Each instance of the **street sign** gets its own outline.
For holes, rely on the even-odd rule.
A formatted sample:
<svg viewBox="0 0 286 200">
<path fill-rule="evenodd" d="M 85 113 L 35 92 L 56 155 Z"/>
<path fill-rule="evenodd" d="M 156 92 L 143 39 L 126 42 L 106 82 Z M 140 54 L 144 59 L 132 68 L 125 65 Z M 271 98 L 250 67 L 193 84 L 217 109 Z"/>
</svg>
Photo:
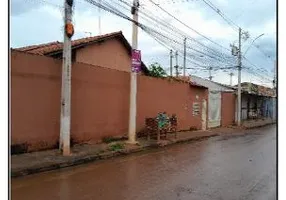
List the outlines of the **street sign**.
<svg viewBox="0 0 286 200">
<path fill-rule="evenodd" d="M 132 66 L 131 71 L 137 73 L 139 73 L 141 69 L 141 51 L 139 50 L 133 49 L 132 52 Z"/>
</svg>

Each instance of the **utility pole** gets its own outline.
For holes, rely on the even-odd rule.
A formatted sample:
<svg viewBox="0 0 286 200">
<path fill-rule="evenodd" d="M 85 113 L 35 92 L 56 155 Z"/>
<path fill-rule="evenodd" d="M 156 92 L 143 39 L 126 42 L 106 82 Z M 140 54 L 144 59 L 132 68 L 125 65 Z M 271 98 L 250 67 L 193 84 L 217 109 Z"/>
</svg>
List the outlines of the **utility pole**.
<svg viewBox="0 0 286 200">
<path fill-rule="evenodd" d="M 276 111 L 277 113 L 276 108 L 276 103 L 277 105 L 276 96 L 277 96 L 276 85 L 277 81 L 276 83 L 276 60 L 274 60 L 274 75 L 273 86 L 274 94 L 274 98 L 272 98 L 272 103 L 273 107 L 272 112 L 272 119 L 274 123 L 276 119 Z"/>
<path fill-rule="evenodd" d="M 173 68 L 172 70 L 173 66 L 172 62 L 173 56 L 173 52 L 174 51 L 170 50 L 170 75 L 172 78 L 173 74 L 173 70 L 172 72 Z"/>
<path fill-rule="evenodd" d="M 176 71 L 176 77 L 180 76 L 179 75 L 178 68 L 178 52 L 177 50 L 175 54 L 176 62 L 176 67 L 175 65 Z"/>
<path fill-rule="evenodd" d="M 101 35 L 101 11 L 100 13 L 101 9 L 102 8 L 98 7 L 98 16 L 99 14 L 98 19 L 98 27 L 99 35 Z M 101 0 L 97 0 L 99 1 L 99 5 L 101 5 Z"/>
<path fill-rule="evenodd" d="M 212 67 L 209 67 L 209 80 L 212 81 L 213 76 L 211 74 Z"/>
<path fill-rule="evenodd" d="M 276 60 L 274 60 L 274 75 L 273 86 L 275 93 L 276 91 L 275 92 L 276 89 Z M 276 93 L 275 94 L 276 96 Z"/>
<path fill-rule="evenodd" d="M 68 156 L 70 153 L 70 132 L 71 110 L 71 64 L 72 66 L 71 58 L 71 38 L 74 32 L 72 21 L 72 12 L 73 0 L 65 0 L 64 5 L 65 12 L 64 15 L 64 23 L 65 27 L 64 34 L 63 59 L 62 73 L 62 77 L 61 100 L 61 105 L 60 128 L 60 140 L 59 147 L 62 152 L 64 156 Z"/>
<path fill-rule="evenodd" d="M 183 70 L 183 77 L 185 77 L 186 73 L 186 38 L 184 38 L 184 57 Z"/>
<path fill-rule="evenodd" d="M 129 126 L 128 139 L 128 143 L 134 144 L 138 143 L 136 141 L 136 113 L 137 107 L 136 103 L 137 91 L 137 72 L 132 70 L 131 69 L 130 90 L 130 101 L 129 120 Z M 138 25 L 137 27 L 138 20 L 138 16 L 139 0 L 133 0 L 133 5 L 131 11 L 133 15 L 133 19 L 134 21 L 132 27 L 132 50 L 136 50 L 138 46 Z"/>
<path fill-rule="evenodd" d="M 230 75 L 230 86 L 232 86 L 232 78 L 234 75 L 234 73 L 232 72 L 228 75 Z"/>
<path fill-rule="evenodd" d="M 240 126 L 241 124 L 241 66 L 242 68 L 241 57 L 242 52 L 241 43 L 241 28 L 239 28 L 239 43 L 238 60 L 238 98 L 237 96 L 238 100 L 238 104 L 237 117 L 237 125 Z"/>
</svg>

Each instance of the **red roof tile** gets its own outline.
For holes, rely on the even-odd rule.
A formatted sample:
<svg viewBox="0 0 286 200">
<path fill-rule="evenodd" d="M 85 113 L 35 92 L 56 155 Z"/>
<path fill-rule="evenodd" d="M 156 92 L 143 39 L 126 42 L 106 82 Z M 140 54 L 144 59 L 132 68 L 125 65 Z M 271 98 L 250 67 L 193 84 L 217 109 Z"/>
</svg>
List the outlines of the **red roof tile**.
<svg viewBox="0 0 286 200">
<path fill-rule="evenodd" d="M 57 42 L 52 42 L 44 44 L 28 46 L 15 49 L 16 50 L 31 53 L 42 55 L 50 54 L 51 53 L 61 51 L 63 48 L 63 43 L 61 42 L 55 41 Z M 121 31 L 117 32 L 115 32 L 103 35 L 96 36 L 92 37 L 83 38 L 76 40 L 72 41 L 72 48 L 75 48 L 79 46 L 85 45 L 102 40 L 119 36 L 124 37 Z"/>
</svg>

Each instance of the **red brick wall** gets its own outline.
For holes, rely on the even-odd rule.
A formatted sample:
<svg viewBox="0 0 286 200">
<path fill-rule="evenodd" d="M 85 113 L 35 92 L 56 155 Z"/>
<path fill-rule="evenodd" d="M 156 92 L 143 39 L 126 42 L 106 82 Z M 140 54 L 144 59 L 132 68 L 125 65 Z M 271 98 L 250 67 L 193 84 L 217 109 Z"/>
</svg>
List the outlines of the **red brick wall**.
<svg viewBox="0 0 286 200">
<path fill-rule="evenodd" d="M 11 119 L 12 144 L 20 144 L 27 143 L 28 147 L 28 151 L 32 151 L 56 147 L 59 138 L 61 71 L 61 61 L 42 56 L 28 54 L 12 51 L 11 60 Z M 71 137 L 76 142 L 99 141 L 104 136 L 121 136 L 128 133 L 129 102 L 129 82 L 130 78 L 129 73 L 80 63 L 74 63 L 72 67 L 72 86 Z M 201 102 L 203 98 L 207 100 L 207 91 L 200 89 L 191 87 L 186 83 L 170 82 L 166 80 L 157 79 L 143 76 L 138 76 L 137 117 L 137 131 L 144 127 L 144 119 L 147 117 L 154 117 L 159 111 L 165 111 L 169 114 L 176 113 L 178 116 L 179 129 L 188 129 L 191 127 L 201 128 L 201 116 L 195 117 L 192 116 L 192 105 L 193 101 Z"/>
<path fill-rule="evenodd" d="M 235 105 L 236 97 L 234 93 L 230 92 L 223 92 L 221 93 L 222 97 L 221 116 L 221 120 L 222 126 L 227 126 L 232 125 L 235 121 Z"/>
</svg>

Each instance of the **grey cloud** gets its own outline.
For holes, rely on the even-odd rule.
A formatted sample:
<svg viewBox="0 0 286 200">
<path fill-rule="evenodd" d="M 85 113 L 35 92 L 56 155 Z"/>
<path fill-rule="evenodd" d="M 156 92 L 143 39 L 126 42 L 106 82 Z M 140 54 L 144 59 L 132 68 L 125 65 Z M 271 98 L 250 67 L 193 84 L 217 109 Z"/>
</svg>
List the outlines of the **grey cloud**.
<svg viewBox="0 0 286 200">
<path fill-rule="evenodd" d="M 43 6 L 47 6 L 47 5 L 55 7 L 64 7 L 64 0 L 11 0 L 11 15 L 14 16 L 15 16 L 27 13 L 31 11 L 39 8 Z M 81 12 L 89 11 L 96 12 L 97 12 L 97 8 L 83 1 L 74 0 L 74 3 L 76 11 Z"/>
<path fill-rule="evenodd" d="M 39 0 L 11 0 L 11 9 L 12 13 L 11 26 L 11 32 L 12 46 L 16 47 L 38 43 L 53 41 L 62 39 L 62 34 L 61 30 L 62 22 L 52 16 L 40 13 L 37 9 L 46 4 Z M 266 0 L 262 1 L 254 0 L 228 0 L 228 4 L 223 5 L 214 0 L 212 2 L 216 5 L 230 18 L 235 22 L 251 32 L 251 30 L 258 30 L 271 19 L 275 20 L 276 4 L 275 0 Z M 142 51 L 143 56 L 142 57 L 144 62 L 148 65 L 154 62 L 159 62 L 165 69 L 169 69 L 169 51 L 167 48 L 165 52 L 156 52 L 150 55 L 150 46 L 161 46 L 158 42 L 150 43 L 144 40 L 144 44 L 139 42 L 139 47 Z M 187 3 L 174 5 L 174 8 L 170 7 L 170 12 L 173 13 L 182 6 L 186 6 L 192 9 L 200 10 L 205 20 L 216 20 L 220 23 L 228 26 L 221 17 L 207 6 L 200 0 L 196 1 L 190 1 Z M 247 56 L 255 65 L 265 67 L 269 72 L 273 67 L 273 63 L 269 62 L 254 46 L 248 52 Z M 276 44 L 273 37 L 263 36 L 263 38 L 259 39 L 256 44 L 267 54 L 275 58 L 276 48 Z M 77 15 L 80 15 L 84 12 L 91 12 L 93 16 L 97 16 L 97 8 L 82 1 L 75 1 L 75 11 Z M 213 39 L 218 43 L 228 48 L 233 41 Z M 45 0 L 48 2 L 58 5 L 62 5 L 64 0 Z M 198 40 L 212 47 L 216 46 L 201 37 Z M 75 38 L 84 36 L 84 33 L 76 33 Z M 46 26 L 39 29 L 41 25 L 41 21 L 45 21 Z M 131 40 L 130 31 L 126 35 L 127 39 Z M 109 15 L 111 14 L 101 11 L 102 16 Z M 207 76 L 207 73 L 201 72 L 197 72 L 203 76 Z M 196 20 L 194 19 L 181 19 L 188 24 L 188 20 Z M 182 59 L 179 57 L 179 64 L 182 64 Z M 145 37 L 145 35 L 139 35 L 140 38 Z M 171 17 L 167 21 L 172 22 Z M 208 37 L 212 38 L 210 34 Z M 111 27 L 114 23 L 113 24 L 109 24 Z M 241 12 L 243 14 L 239 16 Z M 225 73 L 220 74 L 225 75 Z"/>
<path fill-rule="evenodd" d="M 260 25 L 276 15 L 276 0 L 266 0 L 262 1 L 254 0 L 228 0 L 224 6 L 217 1 L 212 1 L 215 6 L 221 10 L 221 12 L 237 24 L 242 27 L 249 27 L 253 26 Z M 190 4 L 197 4 L 196 7 L 198 9 L 203 13 L 205 19 L 216 19 L 222 23 L 227 24 L 217 13 L 204 3 L 201 1 L 195 1 Z"/>
<path fill-rule="evenodd" d="M 11 12 L 12 16 L 16 16 L 21 14 L 26 13 L 33 9 L 38 8 L 40 5 L 40 3 L 32 3 L 31 1 L 19 0 L 11 0 Z"/>
</svg>

